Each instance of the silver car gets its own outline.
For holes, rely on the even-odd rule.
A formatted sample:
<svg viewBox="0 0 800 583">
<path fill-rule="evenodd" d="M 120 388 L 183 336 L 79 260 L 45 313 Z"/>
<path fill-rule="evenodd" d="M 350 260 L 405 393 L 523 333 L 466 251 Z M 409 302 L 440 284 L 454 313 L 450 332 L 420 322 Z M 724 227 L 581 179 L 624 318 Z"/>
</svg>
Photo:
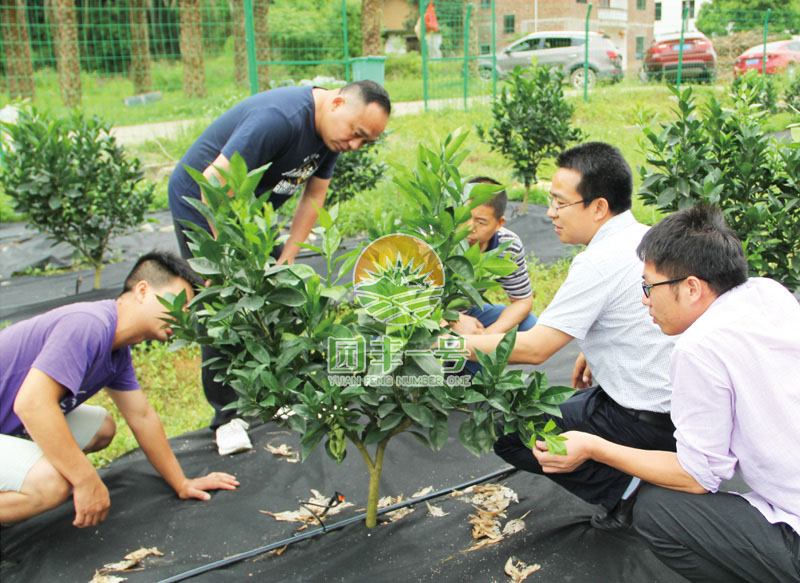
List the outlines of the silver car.
<svg viewBox="0 0 800 583">
<path fill-rule="evenodd" d="M 517 66 L 524 68 L 531 68 L 534 58 L 538 64 L 560 68 L 573 87 L 582 88 L 584 81 L 584 57 L 586 34 L 580 31 L 552 31 L 533 33 L 521 38 L 496 54 L 496 71 L 499 77 L 505 76 Z M 611 40 L 598 33 L 589 32 L 588 72 L 587 80 L 590 87 L 599 79 L 621 80 L 623 76 L 621 55 Z M 478 61 L 481 77 L 490 78 L 492 74 L 492 58 L 483 58 Z"/>
</svg>

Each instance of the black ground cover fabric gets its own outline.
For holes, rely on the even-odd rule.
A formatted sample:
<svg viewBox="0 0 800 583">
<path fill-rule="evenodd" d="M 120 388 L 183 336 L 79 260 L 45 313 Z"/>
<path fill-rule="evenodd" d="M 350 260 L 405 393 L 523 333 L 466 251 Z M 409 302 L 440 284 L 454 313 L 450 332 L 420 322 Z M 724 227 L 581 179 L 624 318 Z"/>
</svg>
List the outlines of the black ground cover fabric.
<svg viewBox="0 0 800 583">
<path fill-rule="evenodd" d="M 340 490 L 355 506 L 327 519 L 329 524 L 350 516 L 365 503 L 367 490 L 366 471 L 358 453 L 351 448 L 343 465 L 335 465 L 319 448 L 305 463 L 291 464 L 265 451 L 265 444 L 297 446 L 297 435 L 268 422 L 252 429 L 253 451 L 226 457 L 217 456 L 209 431 L 203 430 L 170 440 L 184 469 L 194 475 L 220 469 L 238 475 L 242 484 L 236 492 L 217 492 L 209 502 L 178 500 L 138 450 L 117 460 L 101 473 L 111 492 L 112 508 L 108 519 L 96 528 L 78 529 L 71 526 L 73 511 L 71 503 L 23 523 L 2 529 L 2 582 L 11 583 L 88 582 L 96 570 L 141 547 L 157 547 L 165 556 L 145 558 L 143 571 L 119 574 L 132 583 L 160 581 L 218 560 L 291 537 L 299 524 L 278 522 L 260 510 L 275 512 L 298 509 L 298 500 L 308 499 L 312 487 L 328 496 Z M 285 581 L 443 581 L 509 581 L 502 568 L 512 555 L 528 564 L 539 563 L 542 568 L 525 581 L 616 582 L 679 582 L 684 580 L 661 565 L 634 534 L 597 531 L 588 522 L 595 509 L 542 477 L 518 472 L 500 481 L 516 492 L 520 500 L 506 510 L 508 520 L 525 516 L 526 530 L 479 551 L 465 552 L 473 543 L 468 516 L 476 511 L 471 505 L 448 496 L 429 501 L 449 514 L 443 517 L 430 517 L 424 504 L 417 505 L 412 514 L 369 530 L 361 522 L 289 546 L 281 556 L 265 554 L 193 577 L 194 582 Z M 475 458 L 454 439 L 459 419 L 452 419 L 450 440 L 441 452 L 431 453 L 409 435 L 400 435 L 388 445 L 381 495 L 411 495 L 423 487 L 446 488 L 505 467 L 492 453 Z"/>
</svg>

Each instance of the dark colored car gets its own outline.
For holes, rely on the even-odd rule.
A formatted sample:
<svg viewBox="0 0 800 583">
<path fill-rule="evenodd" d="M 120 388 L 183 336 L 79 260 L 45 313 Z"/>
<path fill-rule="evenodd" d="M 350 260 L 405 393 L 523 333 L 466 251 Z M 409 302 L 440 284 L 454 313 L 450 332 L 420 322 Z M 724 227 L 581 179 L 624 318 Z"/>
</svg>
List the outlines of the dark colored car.
<svg viewBox="0 0 800 583">
<path fill-rule="evenodd" d="M 586 36 L 585 32 L 577 31 L 552 31 L 533 33 L 519 39 L 495 55 L 495 67 L 499 78 L 505 76 L 517 66 L 524 68 L 530 68 L 534 60 L 539 64 L 559 68 L 567 78 L 570 84 L 577 88 L 583 88 L 584 59 Z M 587 82 L 590 87 L 594 85 L 598 79 L 621 80 L 623 76 L 621 55 L 610 39 L 606 38 L 598 33 L 590 32 Z M 479 59 L 480 75 L 485 78 L 491 78 L 493 62 L 490 56 Z"/>
<path fill-rule="evenodd" d="M 770 75 L 787 72 L 793 74 L 800 66 L 800 40 L 789 39 L 780 41 L 766 43 L 766 53 L 765 74 Z M 765 46 L 761 44 L 750 48 L 738 56 L 734 64 L 734 75 L 737 77 L 752 69 L 762 72 L 762 62 Z"/>
<path fill-rule="evenodd" d="M 711 82 L 716 78 L 717 64 L 717 56 L 710 40 L 703 34 L 699 32 L 688 32 L 684 34 L 683 53 L 682 78 L 691 78 Z M 670 80 L 674 80 L 677 76 L 681 45 L 681 33 L 659 36 L 648 50 L 644 58 L 643 73 L 646 80 L 660 80 L 665 77 Z"/>
</svg>

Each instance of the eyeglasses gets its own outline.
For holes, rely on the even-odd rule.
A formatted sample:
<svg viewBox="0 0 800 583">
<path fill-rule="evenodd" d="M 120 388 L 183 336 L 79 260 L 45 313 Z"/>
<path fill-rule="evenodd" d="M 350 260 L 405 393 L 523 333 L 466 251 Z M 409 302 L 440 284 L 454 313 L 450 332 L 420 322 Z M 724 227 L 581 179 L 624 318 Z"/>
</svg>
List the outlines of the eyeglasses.
<svg viewBox="0 0 800 583">
<path fill-rule="evenodd" d="M 549 207 L 558 213 L 562 209 L 580 203 L 585 202 L 584 199 L 561 205 L 556 205 L 555 202 L 556 202 L 554 198 L 550 196 L 549 203 Z"/>
<path fill-rule="evenodd" d="M 683 277 L 649 284 L 642 282 L 642 289 L 645 297 L 650 298 L 651 293 L 651 289 L 656 286 L 675 283 L 680 282 L 688 278 L 688 276 Z"/>
</svg>

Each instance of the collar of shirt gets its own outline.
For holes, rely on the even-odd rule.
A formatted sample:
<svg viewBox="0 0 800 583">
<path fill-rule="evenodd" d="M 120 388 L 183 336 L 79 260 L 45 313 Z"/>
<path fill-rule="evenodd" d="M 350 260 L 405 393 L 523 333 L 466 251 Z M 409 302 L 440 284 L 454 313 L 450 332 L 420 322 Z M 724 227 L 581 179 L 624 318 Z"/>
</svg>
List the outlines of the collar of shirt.
<svg viewBox="0 0 800 583">
<path fill-rule="evenodd" d="M 612 217 L 601 226 L 592 238 L 587 247 L 588 248 L 609 237 L 635 224 L 636 220 L 630 210 L 627 210 L 622 213 Z"/>
</svg>

